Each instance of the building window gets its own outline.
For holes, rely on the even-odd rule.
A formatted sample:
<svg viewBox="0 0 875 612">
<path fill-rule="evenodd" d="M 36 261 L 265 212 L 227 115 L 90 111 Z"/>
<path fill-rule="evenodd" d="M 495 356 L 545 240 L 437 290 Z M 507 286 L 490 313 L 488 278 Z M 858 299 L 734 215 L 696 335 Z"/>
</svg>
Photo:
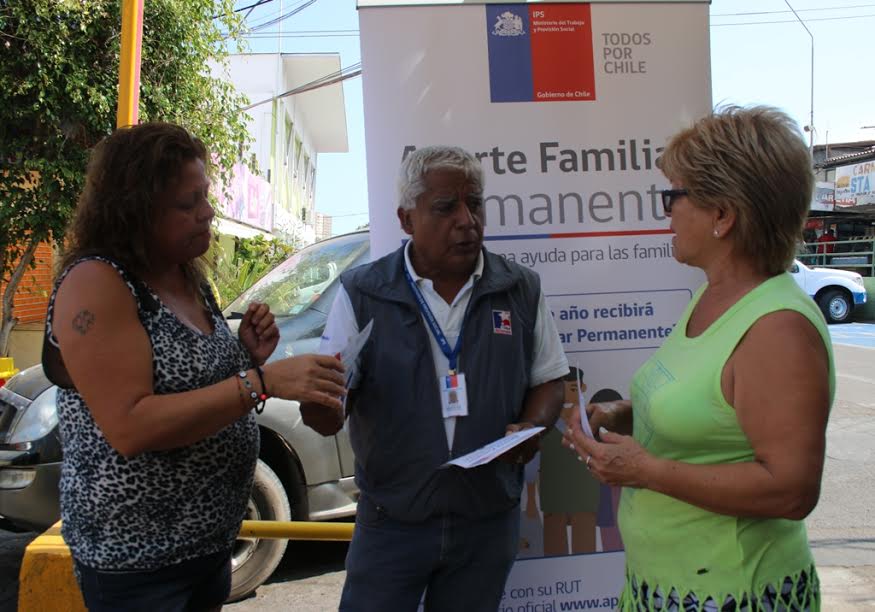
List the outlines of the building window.
<svg viewBox="0 0 875 612">
<path fill-rule="evenodd" d="M 300 163 L 302 151 L 302 143 L 300 139 L 296 133 L 294 138 L 295 144 L 295 159 L 293 169 L 293 176 L 297 179 L 300 168 Z"/>
<path fill-rule="evenodd" d="M 310 160 L 309 155 L 305 154 L 304 156 L 303 173 L 302 189 L 305 194 L 310 186 Z"/>
</svg>

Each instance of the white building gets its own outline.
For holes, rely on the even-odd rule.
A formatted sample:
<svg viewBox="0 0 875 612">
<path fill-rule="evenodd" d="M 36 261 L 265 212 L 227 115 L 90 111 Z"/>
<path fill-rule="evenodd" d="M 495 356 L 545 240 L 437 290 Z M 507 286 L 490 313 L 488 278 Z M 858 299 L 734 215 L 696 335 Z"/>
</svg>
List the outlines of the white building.
<svg viewBox="0 0 875 612">
<path fill-rule="evenodd" d="M 315 214 L 315 229 L 316 241 L 324 240 L 332 236 L 332 217 L 323 213 L 317 212 Z"/>
<path fill-rule="evenodd" d="M 231 200 L 224 202 L 224 219 L 219 226 L 221 231 L 238 235 L 265 232 L 280 236 L 293 244 L 304 245 L 316 241 L 315 188 L 318 154 L 324 152 L 344 152 L 348 151 L 345 109 L 342 84 L 338 83 L 284 96 L 288 92 L 314 84 L 324 77 L 338 73 L 341 67 L 339 54 L 239 54 L 230 56 L 226 78 L 250 100 L 248 129 L 252 140 L 249 151 L 244 152 L 243 159 L 253 159 L 259 175 L 253 175 L 242 164 L 236 169 Z"/>
</svg>

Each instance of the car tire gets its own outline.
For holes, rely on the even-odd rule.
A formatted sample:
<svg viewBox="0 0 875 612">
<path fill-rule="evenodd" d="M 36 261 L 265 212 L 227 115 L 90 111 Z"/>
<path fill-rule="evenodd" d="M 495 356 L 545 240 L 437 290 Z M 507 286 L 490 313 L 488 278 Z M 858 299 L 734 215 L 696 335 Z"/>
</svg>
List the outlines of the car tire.
<svg viewBox="0 0 875 612">
<path fill-rule="evenodd" d="M 232 582 L 228 602 L 238 601 L 250 595 L 270 577 L 280 562 L 287 547 L 288 539 L 278 539 L 240 538 L 236 541 L 232 557 Z M 291 512 L 288 497 L 282 483 L 274 471 L 263 461 L 259 459 L 256 466 L 253 486 L 247 509 L 246 520 L 262 520 L 291 521 Z"/>
<path fill-rule="evenodd" d="M 850 320 L 853 309 L 853 303 L 847 293 L 837 289 L 833 289 L 823 293 L 818 300 L 818 304 L 828 323 L 833 324 L 847 323 Z"/>
</svg>

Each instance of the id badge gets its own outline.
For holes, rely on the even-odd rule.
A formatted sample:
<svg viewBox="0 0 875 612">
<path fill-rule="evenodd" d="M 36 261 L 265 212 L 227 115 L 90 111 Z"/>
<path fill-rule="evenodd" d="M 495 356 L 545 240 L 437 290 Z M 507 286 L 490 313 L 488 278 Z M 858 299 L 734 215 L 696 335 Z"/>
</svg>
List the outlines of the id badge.
<svg viewBox="0 0 875 612">
<path fill-rule="evenodd" d="M 444 418 L 468 416 L 467 398 L 464 374 L 460 374 L 448 375 L 441 378 L 441 390 L 442 410 Z"/>
</svg>

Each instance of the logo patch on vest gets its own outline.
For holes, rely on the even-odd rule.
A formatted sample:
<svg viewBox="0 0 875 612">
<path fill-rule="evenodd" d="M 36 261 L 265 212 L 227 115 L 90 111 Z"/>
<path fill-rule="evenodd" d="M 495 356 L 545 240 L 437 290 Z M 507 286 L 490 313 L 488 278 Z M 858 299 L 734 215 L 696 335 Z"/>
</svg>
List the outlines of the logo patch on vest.
<svg viewBox="0 0 875 612">
<path fill-rule="evenodd" d="M 512 335 L 511 312 L 509 311 L 497 310 L 493 310 L 493 329 L 496 334 Z"/>
</svg>

